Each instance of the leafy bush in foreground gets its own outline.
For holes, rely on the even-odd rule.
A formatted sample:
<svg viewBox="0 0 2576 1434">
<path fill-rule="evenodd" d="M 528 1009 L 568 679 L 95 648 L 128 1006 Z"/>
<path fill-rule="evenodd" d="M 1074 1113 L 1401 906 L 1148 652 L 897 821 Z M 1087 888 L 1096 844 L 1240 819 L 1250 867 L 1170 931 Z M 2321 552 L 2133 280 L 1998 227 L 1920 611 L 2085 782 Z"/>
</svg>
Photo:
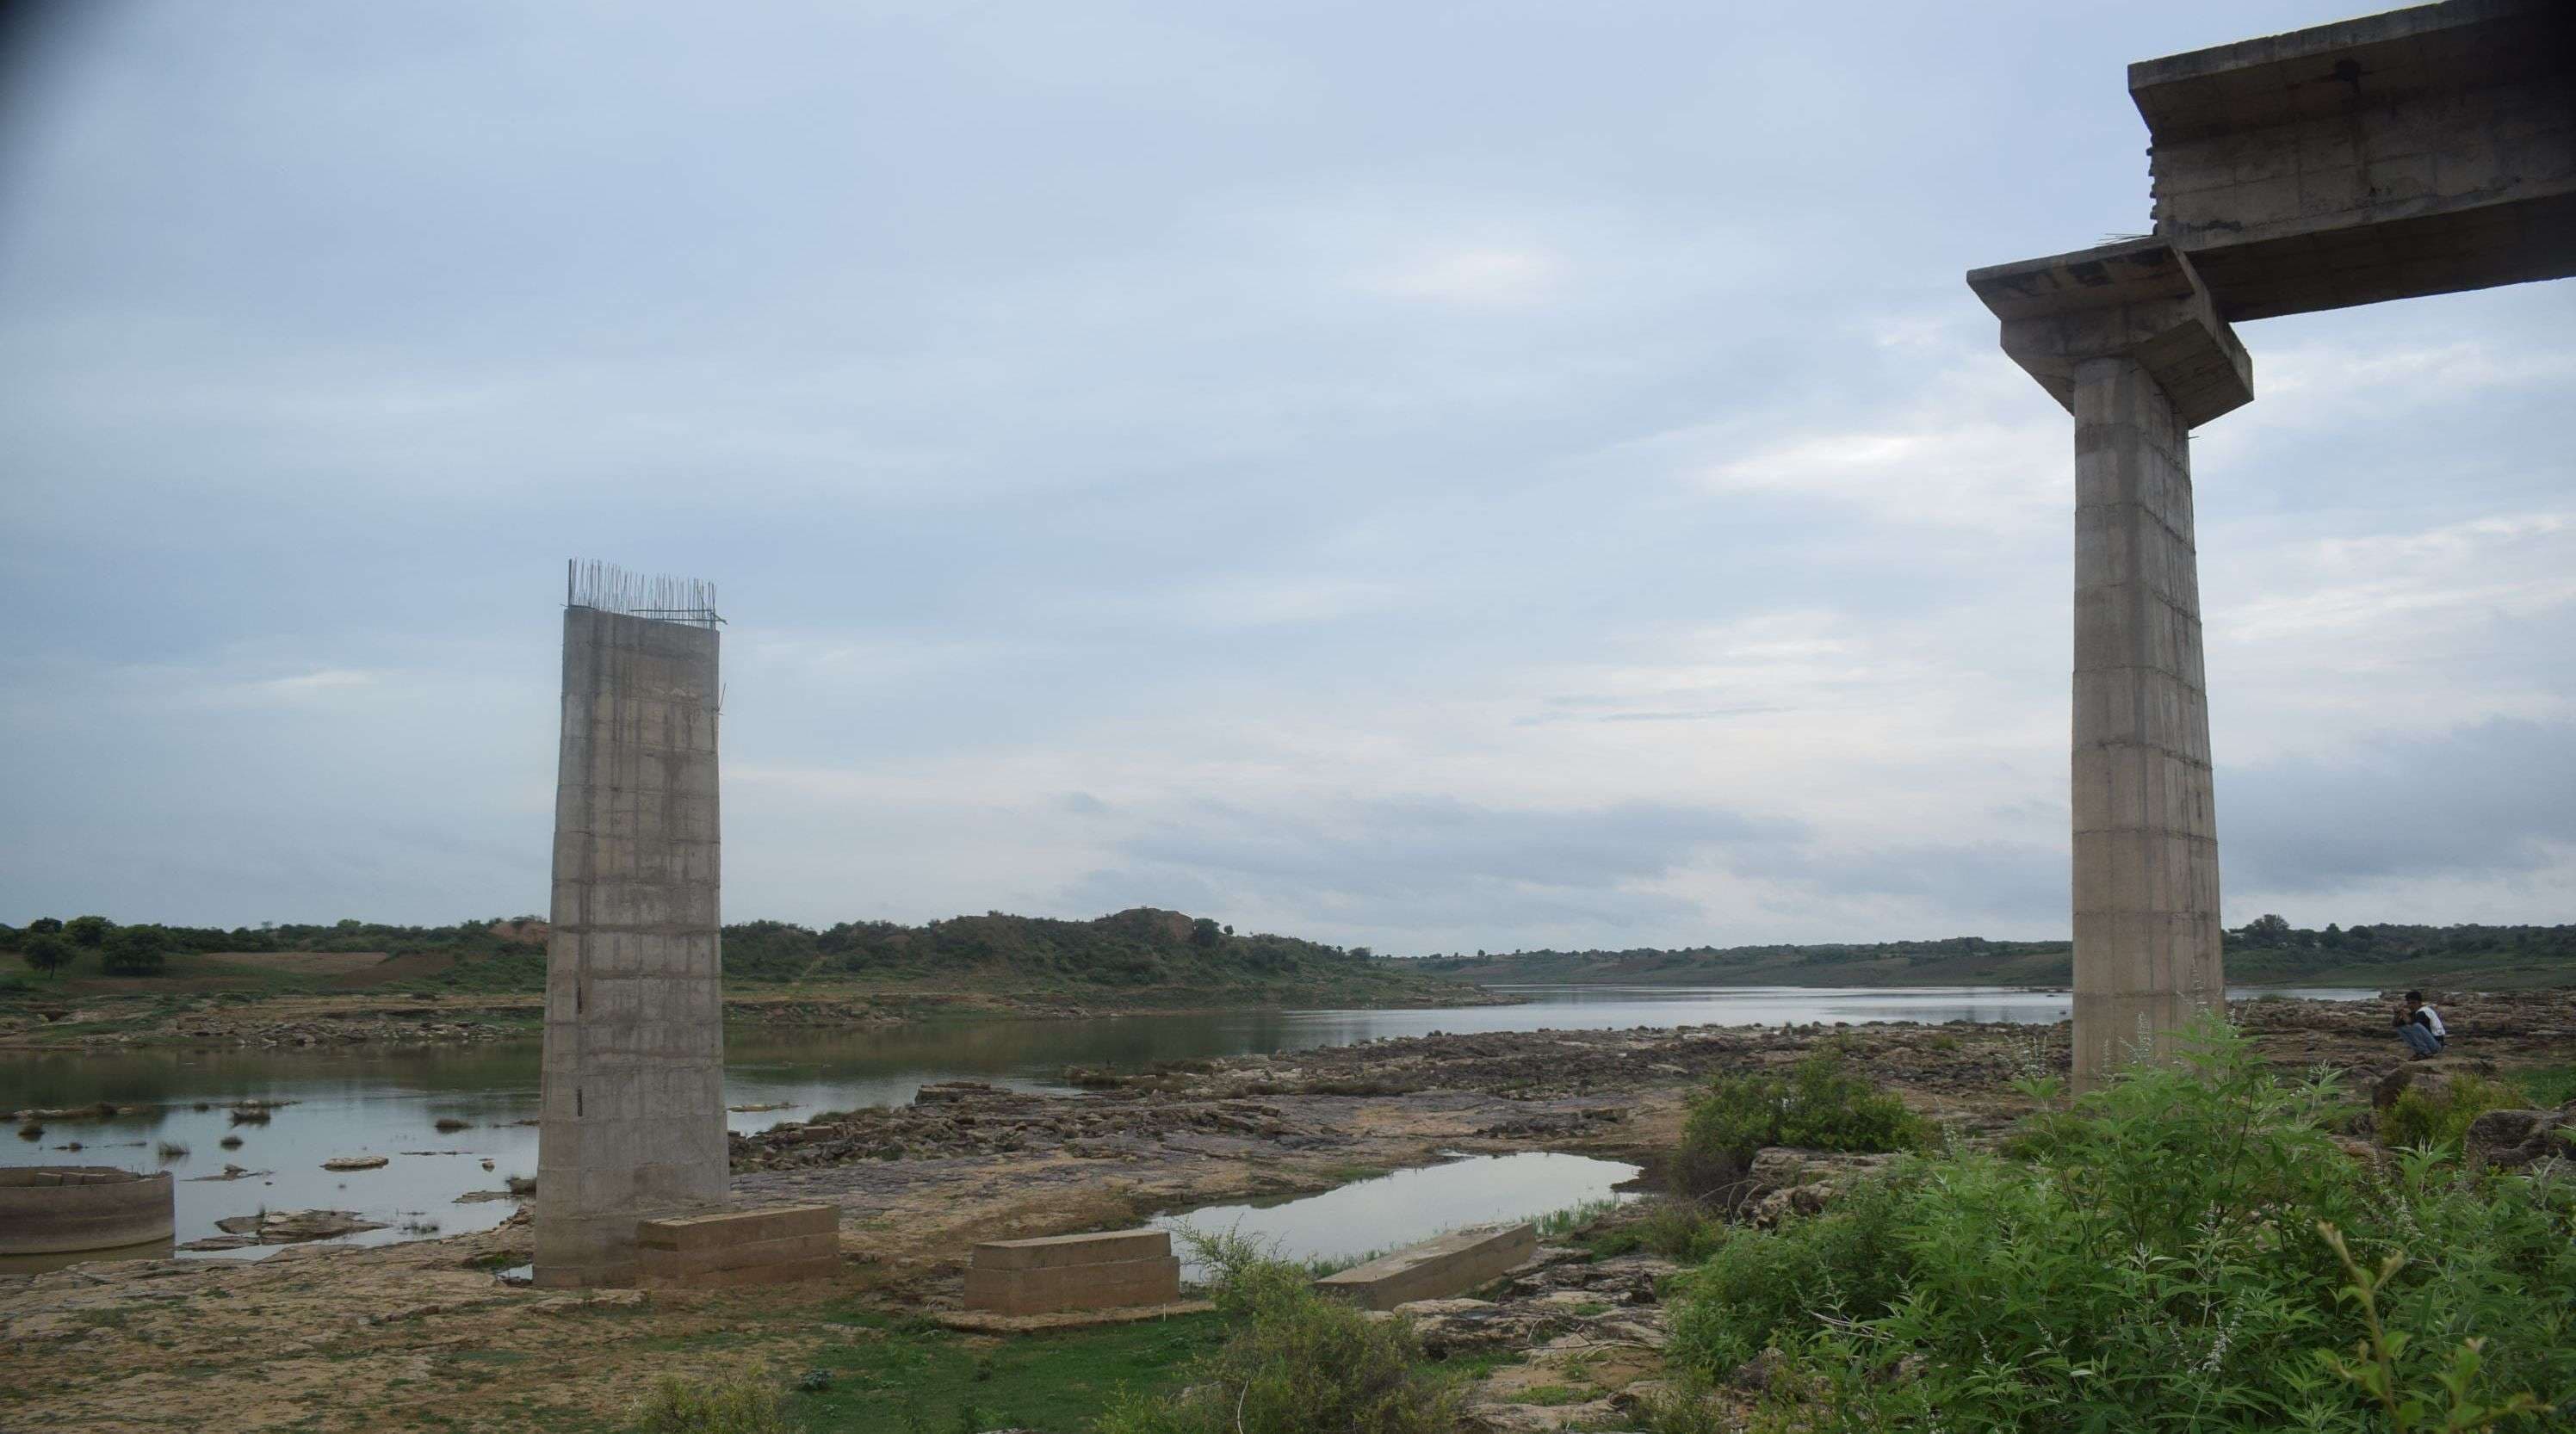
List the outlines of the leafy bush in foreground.
<svg viewBox="0 0 2576 1434">
<path fill-rule="evenodd" d="M 1682 1191 L 1698 1197 L 1718 1192 L 1742 1178 L 1756 1150 L 1768 1146 L 1788 1146 L 1838 1152 L 1886 1152 L 1919 1149 L 1929 1142 L 1932 1127 L 1895 1097 L 1878 1091 L 1864 1078 L 1844 1069 L 1839 1054 L 1827 1048 L 1803 1058 L 1786 1077 L 1771 1073 L 1717 1075 L 1689 1109 L 1675 1174 Z"/>
<path fill-rule="evenodd" d="M 2473 1177 L 2437 1153 L 2404 1154 L 2386 1176 L 2343 1153 L 2320 1123 L 2337 1099 L 2331 1081 L 2285 1084 L 2266 1072 L 2243 1038 L 2214 1020 L 2193 1031 L 2178 1066 L 2137 1069 L 2025 1132 L 2028 1164 L 1975 1153 L 1916 1159 L 1818 1215 L 1771 1231 L 1733 1230 L 1706 1266 L 1686 1279 L 1675 1315 L 1675 1361 L 1717 1379 L 1767 1344 L 1783 1352 L 1780 1417 L 1803 1429 L 2207 1430 L 2540 1427 L 2546 1413 L 2511 1411 L 2514 1395 L 2576 1396 L 2576 1193 L 2565 1175 Z"/>
<path fill-rule="evenodd" d="M 1237 1326 L 1223 1347 L 1194 1364 L 1179 1380 L 1179 1392 L 1152 1398 L 1127 1396 L 1099 1420 L 1099 1434 L 1446 1434 L 1456 1423 L 1455 1384 L 1425 1365 L 1410 1326 L 1316 1294 L 1305 1269 L 1266 1258 L 1259 1245 L 1242 1236 L 1185 1236 L 1213 1272 L 1216 1304 Z"/>
</svg>

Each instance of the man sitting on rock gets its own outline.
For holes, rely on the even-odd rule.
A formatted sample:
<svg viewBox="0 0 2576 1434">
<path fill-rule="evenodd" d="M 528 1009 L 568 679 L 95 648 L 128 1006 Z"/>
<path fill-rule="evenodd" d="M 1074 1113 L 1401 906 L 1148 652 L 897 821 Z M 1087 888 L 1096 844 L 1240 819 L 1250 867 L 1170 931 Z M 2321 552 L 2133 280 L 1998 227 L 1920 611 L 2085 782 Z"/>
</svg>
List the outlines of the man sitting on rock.
<svg viewBox="0 0 2576 1434">
<path fill-rule="evenodd" d="M 2420 991 L 2411 990 L 2406 993 L 2405 1002 L 2396 1014 L 2396 1024 L 2401 1036 L 2412 1052 L 2415 1059 L 2429 1058 L 2440 1053 L 2445 1044 L 2446 1032 L 2439 1016 Z"/>
</svg>

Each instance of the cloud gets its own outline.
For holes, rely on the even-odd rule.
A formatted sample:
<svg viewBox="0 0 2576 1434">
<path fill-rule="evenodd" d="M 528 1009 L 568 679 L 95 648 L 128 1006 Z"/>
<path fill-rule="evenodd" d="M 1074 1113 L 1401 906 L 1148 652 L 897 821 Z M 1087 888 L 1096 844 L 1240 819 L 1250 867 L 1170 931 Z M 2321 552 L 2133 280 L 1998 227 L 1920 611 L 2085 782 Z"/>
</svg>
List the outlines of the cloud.
<svg viewBox="0 0 2576 1434">
<path fill-rule="evenodd" d="M 1295 815 L 1204 802 L 1154 822 L 1117 843 L 1118 864 L 1087 873 L 1067 889 L 1064 900 L 1080 905 L 1171 904 L 1179 896 L 1259 925 L 1272 913 L 1303 910 L 1338 929 L 1418 933 L 1492 922 L 1523 926 L 1599 923 L 1622 926 L 1689 915 L 1689 901 L 1649 890 L 1645 883 L 1675 870 L 1703 849 L 1770 839 L 1794 831 L 1792 824 L 1720 810 L 1639 803 L 1585 810 L 1496 810 L 1441 798 L 1336 801 Z"/>
<path fill-rule="evenodd" d="M 545 901 L 561 561 L 576 554 L 716 580 L 725 593 L 727 910 L 811 921 L 1165 903 L 1348 943 L 1432 947 L 2063 933 L 2071 480 L 2067 416 L 2002 356 L 1961 272 L 2136 223 L 2138 118 L 2112 77 L 2121 62 L 2243 32 L 2217 0 L 2103 12 L 2034 68 L 1923 7 L 1733 13 L 1676 4 L 1371 12 L 1366 46 L 1333 11 L 1106 7 L 1075 18 L 953 6 L 787 4 L 744 17 L 676 4 L 258 9 L 164 3 L 109 6 L 51 39 L 0 130 L 0 603 L 0 734 L 43 821 L 0 833 L 0 905 L 232 922 L 348 914 L 441 921 Z M 2405 785 L 2428 865 L 2345 830 L 2301 839 L 2340 774 L 2481 733 L 2576 722 L 2576 537 L 2564 419 L 2576 286 L 2564 282 L 2247 324 L 2262 398 L 2193 438 L 2215 745 L 2230 889 L 2411 917 L 2564 918 L 2551 829 L 2496 782 Z"/>
<path fill-rule="evenodd" d="M 2270 555 L 2273 566 L 2297 569 L 2296 585 L 2273 578 L 2271 590 L 2237 606 L 2226 616 L 2232 641 L 2251 643 L 2339 640 L 2433 627 L 2466 616 L 2527 617 L 2576 604 L 2576 515 L 2547 512 L 2485 516 L 2419 531 L 2320 537 Z"/>
<path fill-rule="evenodd" d="M 1537 248 L 1492 247 L 1459 249 L 1430 254 L 1371 276 L 1363 286 L 1373 291 L 1397 297 L 1438 302 L 1472 308 L 1508 308 L 1544 302 L 1559 288 L 1568 273 L 1562 257 Z"/>
<path fill-rule="evenodd" d="M 2545 869 L 2565 861 L 2576 839 L 2576 724 L 2494 720 L 2439 735 L 2385 738 L 2328 756 L 2283 757 L 2223 775 L 2218 789 L 2222 859 L 2228 878 L 2254 893 L 2352 892 L 2375 879 L 2507 875 Z"/>
</svg>

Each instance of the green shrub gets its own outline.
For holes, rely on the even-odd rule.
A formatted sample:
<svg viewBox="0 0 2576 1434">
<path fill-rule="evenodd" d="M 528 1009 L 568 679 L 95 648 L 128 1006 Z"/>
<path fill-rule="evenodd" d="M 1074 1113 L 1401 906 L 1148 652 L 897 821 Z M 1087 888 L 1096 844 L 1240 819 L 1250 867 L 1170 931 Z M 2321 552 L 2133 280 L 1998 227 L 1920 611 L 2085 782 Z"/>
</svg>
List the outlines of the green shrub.
<svg viewBox="0 0 2576 1434">
<path fill-rule="evenodd" d="M 1839 1152 L 1885 1152 L 1917 1149 L 1929 1144 L 1932 1127 L 1895 1097 L 1878 1091 L 1865 1078 L 1845 1070 L 1839 1053 L 1827 1048 L 1804 1057 L 1785 1077 L 1770 1072 L 1716 1076 L 1689 1109 L 1674 1174 L 1679 1190 L 1694 1197 L 1720 1193 L 1742 1179 L 1755 1152 L 1765 1146 L 1787 1146 Z"/>
<path fill-rule="evenodd" d="M 2207 1021 L 2188 1035 L 2174 1065 L 2135 1069 L 2023 1132 L 2028 1163 L 1963 1150 L 1909 1161 L 1818 1214 L 1771 1232 L 1735 1231 L 1678 1292 L 1672 1358 L 1703 1377 L 1721 1378 L 1767 1343 L 1782 1351 L 1778 1417 L 1802 1429 L 2253 1430 L 2365 1431 L 2450 1426 L 2539 1428 L 2540 1414 L 2503 1412 L 2523 1391 L 2562 1401 L 2576 1396 L 2576 1189 L 2562 1176 L 2472 1175 L 2436 1152 L 2402 1154 L 2385 1176 L 2342 1153 L 2321 1123 L 2340 1098 L 2329 1080 L 2282 1083 L 2224 1023 Z"/>
<path fill-rule="evenodd" d="M 1817 1216 L 1786 1222 L 1775 1232 L 1727 1226 L 1702 1269 L 1686 1279 L 1672 1316 L 1674 1346 L 1689 1367 L 1713 1376 L 1725 1376 L 1783 1334 L 1794 1338 L 1822 1313 L 1839 1311 L 1870 1318 L 1882 1316 L 1901 1294 L 1898 1227 L 1907 1175 L 1859 1184 Z"/>
<path fill-rule="evenodd" d="M 1099 1434 L 1448 1434 L 1458 1417 L 1455 1382 L 1426 1366 L 1410 1326 L 1401 1319 L 1384 1319 L 1316 1293 L 1306 1270 L 1270 1259 L 1247 1236 L 1184 1236 L 1211 1274 L 1215 1303 L 1235 1326 L 1223 1347 L 1197 1361 L 1178 1379 L 1178 1392 L 1155 1397 L 1126 1395 L 1098 1421 Z"/>
<path fill-rule="evenodd" d="M 768 1386 L 760 1370 L 696 1385 L 674 1376 L 663 1376 L 636 1408 L 633 1423 L 640 1434 L 792 1434 L 796 1427 L 786 1415 L 780 1394 Z"/>
<path fill-rule="evenodd" d="M 2524 1108 L 2528 1098 L 2522 1090 L 2468 1072 L 2450 1076 L 2439 1095 L 2429 1096 L 2413 1086 L 2401 1092 L 2394 1103 L 2378 1117 L 2377 1133 L 2381 1144 L 2392 1149 L 2432 1147 L 2457 1153 L 2468 1125 L 2487 1110 Z"/>
</svg>

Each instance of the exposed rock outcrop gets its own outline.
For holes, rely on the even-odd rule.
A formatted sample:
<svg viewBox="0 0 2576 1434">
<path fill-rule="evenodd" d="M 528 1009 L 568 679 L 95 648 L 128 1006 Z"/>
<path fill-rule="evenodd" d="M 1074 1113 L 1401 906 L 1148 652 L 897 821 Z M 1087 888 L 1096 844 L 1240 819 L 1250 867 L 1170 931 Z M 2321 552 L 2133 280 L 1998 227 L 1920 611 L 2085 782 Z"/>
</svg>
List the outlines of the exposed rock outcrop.
<svg viewBox="0 0 2576 1434">
<path fill-rule="evenodd" d="M 2463 1140 L 2465 1156 L 2471 1165 L 2499 1169 L 2519 1169 L 2549 1158 L 2576 1158 L 2576 1100 L 2553 1110 L 2491 1110 L 2478 1115 L 2467 1128 Z"/>
</svg>

